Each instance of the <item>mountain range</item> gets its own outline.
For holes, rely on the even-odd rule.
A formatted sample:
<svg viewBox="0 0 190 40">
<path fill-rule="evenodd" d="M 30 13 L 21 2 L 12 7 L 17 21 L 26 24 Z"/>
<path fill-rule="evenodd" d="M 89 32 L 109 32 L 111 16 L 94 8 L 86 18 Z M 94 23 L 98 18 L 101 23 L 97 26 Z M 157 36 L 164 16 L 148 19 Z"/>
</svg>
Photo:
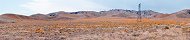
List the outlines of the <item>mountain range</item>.
<svg viewBox="0 0 190 40">
<path fill-rule="evenodd" d="M 138 17 L 137 12 L 139 11 L 131 10 L 115 9 L 111 9 L 113 10 L 105 11 L 96 12 L 94 11 L 86 11 L 70 12 L 66 12 L 62 11 L 49 13 L 50 14 L 36 14 L 28 16 L 23 15 L 13 14 L 9 13 L 0 15 L 0 23 L 7 22 L 7 20 L 12 20 L 10 21 L 15 20 L 72 20 L 86 18 L 129 18 L 133 19 Z M 142 12 L 142 18 L 155 19 L 169 19 L 184 18 L 190 18 L 190 9 L 186 9 L 173 13 L 168 14 L 156 12 L 151 10 L 144 10 L 140 11 Z"/>
</svg>

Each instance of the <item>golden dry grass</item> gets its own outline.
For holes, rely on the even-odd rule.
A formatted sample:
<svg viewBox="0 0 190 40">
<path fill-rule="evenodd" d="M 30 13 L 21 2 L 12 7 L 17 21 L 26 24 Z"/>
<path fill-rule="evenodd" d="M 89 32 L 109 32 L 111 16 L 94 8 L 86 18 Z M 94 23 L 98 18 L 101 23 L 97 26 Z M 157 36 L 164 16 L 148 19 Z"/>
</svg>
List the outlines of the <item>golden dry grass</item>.
<svg viewBox="0 0 190 40">
<path fill-rule="evenodd" d="M 21 21 L 16 23 L 2 24 L 0 25 L 9 26 L 15 26 L 19 27 L 20 26 L 40 26 L 38 27 L 43 26 L 45 26 L 57 28 L 95 28 L 99 27 L 103 28 L 118 27 L 127 27 L 131 28 L 138 29 L 149 27 L 157 25 L 173 25 L 186 26 L 187 22 L 180 21 L 179 23 L 179 21 L 171 20 L 158 20 L 146 19 L 142 19 L 142 22 L 137 22 L 137 21 L 136 19 L 132 19 L 116 18 L 93 18 L 89 19 L 89 18 L 87 19 L 71 20 L 66 20 L 62 21 L 64 20 L 54 21 L 49 21 L 35 20 L 25 21 Z"/>
<path fill-rule="evenodd" d="M 84 38 L 88 37 L 90 38 L 96 35 L 99 38 L 106 39 L 115 38 L 116 35 L 116 38 L 120 38 L 123 39 L 127 38 L 132 39 L 139 39 L 143 38 L 148 39 L 150 37 L 157 39 L 157 37 L 165 35 L 166 36 L 174 38 L 176 38 L 172 36 L 177 35 L 175 36 L 177 37 L 181 37 L 182 35 L 182 38 L 187 37 L 181 34 L 184 34 L 179 32 L 181 32 L 181 30 L 185 32 L 189 32 L 190 28 L 186 27 L 182 27 L 184 26 L 188 26 L 188 21 L 184 21 L 168 20 L 160 20 L 146 19 L 142 19 L 142 22 L 137 22 L 136 19 L 132 19 L 118 18 L 85 18 L 87 19 L 70 20 L 61 20 L 53 21 L 35 20 L 27 20 L 19 21 L 15 23 L 10 23 L 0 24 L 0 32 L 4 33 L 3 36 L 0 36 L 1 37 L 7 37 L 5 36 L 8 35 L 13 35 L 13 34 L 18 36 L 23 35 L 21 38 L 24 37 L 31 37 L 29 38 L 36 37 L 36 38 L 39 37 L 53 39 L 57 37 L 64 38 L 62 37 L 64 36 L 68 36 L 70 37 L 63 37 L 68 39 L 70 38 L 73 39 L 77 39 L 79 37 Z M 11 36 L 6 36 L 9 38 L 13 37 Z M 162 39 L 166 37 L 164 37 L 159 38 Z M 158 26 L 162 28 L 157 28 Z M 179 28 L 175 28 L 178 26 L 179 26 Z M 165 26 L 160 26 L 160 25 L 164 25 Z M 169 35 L 171 34 L 175 34 L 173 35 Z M 9 34 L 6 33 L 8 32 Z M 23 34 L 28 34 L 26 35 Z M 90 35 L 92 36 L 87 36 Z M 154 36 L 156 37 L 151 37 Z M 75 37 L 77 38 L 72 38 Z M 105 38 L 108 37 L 110 38 Z M 168 34 L 169 32 L 170 34 Z M 89 35 L 86 35 L 87 34 Z M 157 35 L 158 34 L 160 35 Z M 79 35 L 81 36 L 78 36 Z M 105 36 L 106 35 L 108 36 Z M 145 35 L 147 36 L 144 36 Z M 123 37 L 124 36 L 126 37 Z"/>
</svg>

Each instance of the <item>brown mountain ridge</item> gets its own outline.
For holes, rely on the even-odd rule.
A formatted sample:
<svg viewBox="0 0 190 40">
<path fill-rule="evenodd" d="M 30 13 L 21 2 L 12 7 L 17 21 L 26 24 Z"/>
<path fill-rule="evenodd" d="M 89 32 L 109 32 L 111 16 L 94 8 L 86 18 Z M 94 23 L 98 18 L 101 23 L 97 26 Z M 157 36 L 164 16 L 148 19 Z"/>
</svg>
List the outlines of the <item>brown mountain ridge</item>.
<svg viewBox="0 0 190 40">
<path fill-rule="evenodd" d="M 9 14 L 11 13 L 7 14 L 4 14 L 0 15 L 0 17 L 8 19 L 22 19 L 29 20 L 27 19 L 32 20 L 30 19 L 35 20 L 71 20 L 85 18 L 113 18 L 111 17 L 118 18 L 137 18 L 138 15 L 136 13 L 138 12 L 134 10 L 130 10 L 116 9 L 112 9 L 114 10 L 104 11 L 97 12 L 93 11 L 86 11 L 70 12 L 65 12 L 63 11 L 55 12 L 47 14 L 36 14 L 29 16 L 20 15 L 16 14 Z M 142 17 L 145 18 L 153 19 L 162 18 L 168 19 L 169 18 L 190 18 L 190 9 L 185 9 L 174 13 L 168 14 L 161 13 L 150 10 L 143 10 L 142 13 Z"/>
</svg>

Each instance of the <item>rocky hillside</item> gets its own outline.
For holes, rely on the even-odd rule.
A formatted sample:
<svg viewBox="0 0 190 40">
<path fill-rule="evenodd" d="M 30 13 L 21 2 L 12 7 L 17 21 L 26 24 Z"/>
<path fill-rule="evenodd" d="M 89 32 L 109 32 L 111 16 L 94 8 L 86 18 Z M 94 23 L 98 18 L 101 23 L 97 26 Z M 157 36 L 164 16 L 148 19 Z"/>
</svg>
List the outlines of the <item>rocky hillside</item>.
<svg viewBox="0 0 190 40">
<path fill-rule="evenodd" d="M 172 14 L 179 18 L 190 18 L 190 9 L 185 9 L 180 11 L 179 11 L 175 13 Z"/>
<path fill-rule="evenodd" d="M 113 17 L 124 18 L 137 18 L 138 15 L 135 13 L 139 12 L 134 10 L 130 10 L 116 9 L 112 9 L 114 10 L 104 11 L 97 12 L 93 11 L 85 11 L 71 12 L 66 12 L 62 11 L 58 12 L 54 12 L 46 15 L 40 14 L 36 14 L 31 16 L 32 18 L 37 19 L 52 19 L 56 20 L 69 19 L 73 19 L 88 18 L 109 18 Z M 151 11 L 153 10 L 145 10 L 141 12 L 143 13 L 142 14 L 143 18 L 154 18 L 154 16 L 159 15 L 163 14 L 162 13 Z"/>
<path fill-rule="evenodd" d="M 31 19 L 31 17 L 22 15 L 14 14 L 9 13 L 7 14 L 0 15 L 0 17 L 4 18 L 13 19 Z"/>
<path fill-rule="evenodd" d="M 5 14 L 1 15 L 1 17 L 11 19 L 27 19 L 42 20 L 71 20 L 75 19 L 88 18 L 112 18 L 112 17 L 116 18 L 114 17 L 119 18 L 137 18 L 138 15 L 137 14 L 138 11 L 132 10 L 114 9 L 107 11 L 94 12 L 96 11 L 86 11 L 70 12 L 63 12 L 65 11 L 54 12 L 47 14 L 36 14 L 29 16 L 20 15 L 14 14 Z M 166 14 L 157 12 L 150 10 L 145 10 L 141 11 L 143 19 L 144 18 L 156 19 L 159 18 L 168 18 L 166 19 L 171 18 L 190 18 L 190 10 L 188 9 L 184 9 L 186 10 L 182 10 L 178 12 L 170 14 Z"/>
</svg>

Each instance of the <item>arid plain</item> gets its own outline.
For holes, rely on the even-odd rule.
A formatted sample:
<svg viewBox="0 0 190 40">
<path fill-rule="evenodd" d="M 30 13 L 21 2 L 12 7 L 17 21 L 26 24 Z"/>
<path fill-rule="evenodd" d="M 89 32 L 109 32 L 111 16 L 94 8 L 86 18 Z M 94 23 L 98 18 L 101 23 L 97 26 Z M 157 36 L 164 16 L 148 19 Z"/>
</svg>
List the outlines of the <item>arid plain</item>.
<svg viewBox="0 0 190 40">
<path fill-rule="evenodd" d="M 188 9 L 187 9 L 177 12 L 169 14 L 167 14 L 156 12 L 150 10 L 146 10 L 142 12 L 144 13 L 142 16 L 141 22 L 137 21 L 137 14 L 134 14 L 138 11 L 130 10 L 115 9 L 115 10 L 106 11 L 96 12 L 90 11 L 70 12 L 63 12 L 63 11 L 51 13 L 46 15 L 42 14 L 36 14 L 29 16 L 20 15 L 14 14 L 4 14 L 0 16 L 0 40 L 190 40 L 190 15 L 190 10 Z"/>
</svg>

